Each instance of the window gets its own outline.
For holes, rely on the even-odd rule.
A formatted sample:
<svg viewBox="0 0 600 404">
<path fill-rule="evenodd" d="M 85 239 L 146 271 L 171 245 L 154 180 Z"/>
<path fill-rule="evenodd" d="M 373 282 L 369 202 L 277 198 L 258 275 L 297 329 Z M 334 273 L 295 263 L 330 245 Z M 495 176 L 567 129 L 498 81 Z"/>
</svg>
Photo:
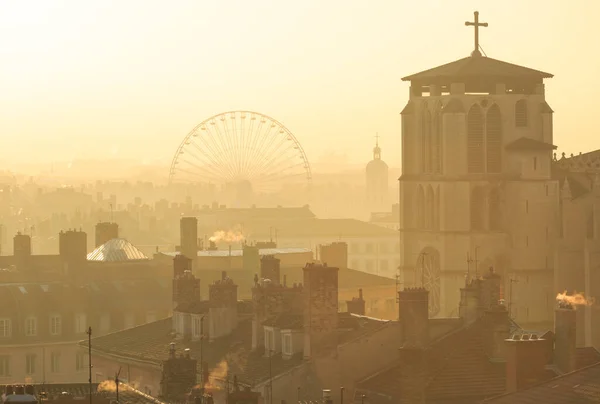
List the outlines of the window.
<svg viewBox="0 0 600 404">
<path fill-rule="evenodd" d="M 502 132 L 501 115 L 499 107 L 495 104 L 488 109 L 486 116 L 486 167 L 488 173 L 500 173 L 502 169 Z"/>
<path fill-rule="evenodd" d="M 36 370 L 36 361 L 37 357 L 36 354 L 27 354 L 26 357 L 26 367 L 25 365 L 26 373 L 27 375 L 31 375 L 35 374 Z"/>
<path fill-rule="evenodd" d="M 270 351 L 274 351 L 275 350 L 274 341 L 274 334 L 273 330 L 267 329 L 264 330 L 265 336 L 265 350 L 268 355 Z"/>
<path fill-rule="evenodd" d="M 353 243 L 351 244 L 350 245 L 350 253 L 351 253 L 355 254 L 360 253 L 360 248 L 358 244 L 357 243 Z"/>
<path fill-rule="evenodd" d="M 283 353 L 287 355 L 292 355 L 292 342 L 291 335 L 287 334 L 283 336 Z"/>
<path fill-rule="evenodd" d="M 374 261 L 372 259 L 368 259 L 367 261 L 366 259 L 366 271 L 370 271 L 372 272 L 374 268 Z"/>
<path fill-rule="evenodd" d="M 52 315 L 50 318 L 50 334 L 55 336 L 61 334 L 61 316 L 59 315 Z"/>
<path fill-rule="evenodd" d="M 33 336 L 37 335 L 37 319 L 34 317 L 27 317 L 25 321 L 25 332 L 26 336 Z"/>
<path fill-rule="evenodd" d="M 0 337 L 10 337 L 11 335 L 12 330 L 11 323 L 11 319 L 3 318 L 5 319 L 0 319 Z"/>
<path fill-rule="evenodd" d="M 484 173 L 484 137 L 483 132 L 484 128 L 483 119 L 483 114 L 481 108 L 477 105 L 473 105 L 468 113 L 467 122 L 467 161 L 468 173 Z"/>
<path fill-rule="evenodd" d="M 537 170 L 537 157 L 533 157 L 533 170 Z"/>
<path fill-rule="evenodd" d="M 84 353 L 80 352 L 76 352 L 75 365 L 75 371 L 80 372 L 86 369 L 86 362 Z"/>
<path fill-rule="evenodd" d="M 6 355 L 2 355 L 1 357 L 0 355 L 0 375 L 1 377 L 5 377 L 10 376 L 10 356 Z"/>
<path fill-rule="evenodd" d="M 366 253 L 373 253 L 373 244 L 371 243 L 367 243 L 366 246 Z"/>
<path fill-rule="evenodd" d="M 202 331 L 202 321 L 200 316 L 193 316 L 192 327 L 192 333 L 193 337 L 197 338 L 201 337 Z"/>
<path fill-rule="evenodd" d="M 517 101 L 515 105 L 515 126 L 518 127 L 527 127 L 528 121 L 527 107 L 526 100 L 522 99 L 518 101 Z"/>
<path fill-rule="evenodd" d="M 386 243 L 381 243 L 379 246 L 379 252 L 382 254 L 387 254 L 389 251 L 388 244 Z"/>
<path fill-rule="evenodd" d="M 50 362 L 50 370 L 52 373 L 56 373 L 60 372 L 60 352 L 53 352 L 51 353 Z"/>
<path fill-rule="evenodd" d="M 84 314 L 78 314 L 76 315 L 75 316 L 75 333 L 82 334 L 86 332 L 86 315 Z"/>
<path fill-rule="evenodd" d="M 389 269 L 389 265 L 388 260 L 380 260 L 380 268 L 379 268 L 381 272 L 387 272 Z"/>
</svg>

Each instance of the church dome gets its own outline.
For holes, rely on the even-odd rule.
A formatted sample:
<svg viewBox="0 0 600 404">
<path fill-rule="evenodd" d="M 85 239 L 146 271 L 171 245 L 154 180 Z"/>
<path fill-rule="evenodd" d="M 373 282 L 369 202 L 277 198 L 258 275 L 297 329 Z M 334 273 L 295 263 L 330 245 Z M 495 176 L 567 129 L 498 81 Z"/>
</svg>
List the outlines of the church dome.
<svg viewBox="0 0 600 404">
<path fill-rule="evenodd" d="M 98 247 L 87 256 L 87 261 L 106 262 L 122 262 L 131 261 L 148 260 L 149 258 L 127 240 L 120 238 L 115 238 L 110 240 Z"/>
<path fill-rule="evenodd" d="M 366 167 L 367 173 L 372 172 L 381 172 L 385 170 L 386 172 L 388 169 L 388 165 L 383 160 L 379 159 L 374 159 L 368 163 Z"/>
</svg>

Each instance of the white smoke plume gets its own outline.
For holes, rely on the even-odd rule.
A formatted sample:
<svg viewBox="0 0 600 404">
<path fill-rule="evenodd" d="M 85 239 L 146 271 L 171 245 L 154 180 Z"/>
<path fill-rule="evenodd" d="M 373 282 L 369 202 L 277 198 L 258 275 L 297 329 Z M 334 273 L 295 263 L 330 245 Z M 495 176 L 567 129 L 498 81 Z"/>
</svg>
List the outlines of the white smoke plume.
<svg viewBox="0 0 600 404">
<path fill-rule="evenodd" d="M 571 295 L 568 295 L 566 290 L 562 293 L 557 293 L 556 299 L 559 304 L 560 305 L 577 307 L 575 306 L 590 306 L 594 303 L 594 299 L 587 299 L 583 294 L 576 291 Z"/>
<path fill-rule="evenodd" d="M 106 380 L 98 384 L 97 391 L 100 392 L 116 392 L 116 384 L 114 380 Z"/>
<path fill-rule="evenodd" d="M 226 380 L 228 373 L 228 365 L 227 361 L 223 360 L 215 368 L 210 371 L 208 383 L 207 382 L 204 386 L 205 389 L 213 390 L 220 390 L 221 388 L 216 381 L 219 380 Z"/>
<path fill-rule="evenodd" d="M 235 229 L 233 230 L 224 231 L 222 230 L 217 231 L 208 239 L 211 241 L 216 243 L 220 242 L 235 243 L 241 242 L 245 240 L 245 236 L 239 230 Z"/>
</svg>

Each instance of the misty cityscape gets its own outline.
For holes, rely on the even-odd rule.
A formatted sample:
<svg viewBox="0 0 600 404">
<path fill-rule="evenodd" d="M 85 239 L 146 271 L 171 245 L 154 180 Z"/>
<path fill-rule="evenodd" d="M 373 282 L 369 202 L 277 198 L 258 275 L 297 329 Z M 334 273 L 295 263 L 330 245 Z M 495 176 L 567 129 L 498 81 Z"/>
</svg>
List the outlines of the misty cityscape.
<svg viewBox="0 0 600 404">
<path fill-rule="evenodd" d="M 474 1 L 451 5 L 444 2 L 318 3 L 202 1 L 90 2 L 38 1 L 0 3 L 0 102 L 4 110 L 0 124 L 0 375 L 2 403 L 95 404 L 339 404 L 585 403 L 600 402 L 600 225 L 600 153 L 590 104 L 599 62 L 591 55 L 588 67 L 569 63 L 599 28 L 588 20 L 600 12 L 600 3 L 560 4 L 505 2 L 481 7 Z"/>
</svg>

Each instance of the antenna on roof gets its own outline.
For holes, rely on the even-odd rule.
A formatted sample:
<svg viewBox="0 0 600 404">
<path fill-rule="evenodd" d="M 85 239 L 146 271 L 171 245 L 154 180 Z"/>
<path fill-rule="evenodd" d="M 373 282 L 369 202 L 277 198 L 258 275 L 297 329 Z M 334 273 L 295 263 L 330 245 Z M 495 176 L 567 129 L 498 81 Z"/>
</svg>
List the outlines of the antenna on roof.
<svg viewBox="0 0 600 404">
<path fill-rule="evenodd" d="M 119 403 L 119 376 L 121 372 L 122 367 L 119 367 L 119 369 L 117 373 L 115 375 L 116 396 L 116 402 Z"/>
<path fill-rule="evenodd" d="M 113 211 L 113 205 L 111 202 L 110 207 L 110 219 L 111 223 L 114 222 Z"/>
</svg>

